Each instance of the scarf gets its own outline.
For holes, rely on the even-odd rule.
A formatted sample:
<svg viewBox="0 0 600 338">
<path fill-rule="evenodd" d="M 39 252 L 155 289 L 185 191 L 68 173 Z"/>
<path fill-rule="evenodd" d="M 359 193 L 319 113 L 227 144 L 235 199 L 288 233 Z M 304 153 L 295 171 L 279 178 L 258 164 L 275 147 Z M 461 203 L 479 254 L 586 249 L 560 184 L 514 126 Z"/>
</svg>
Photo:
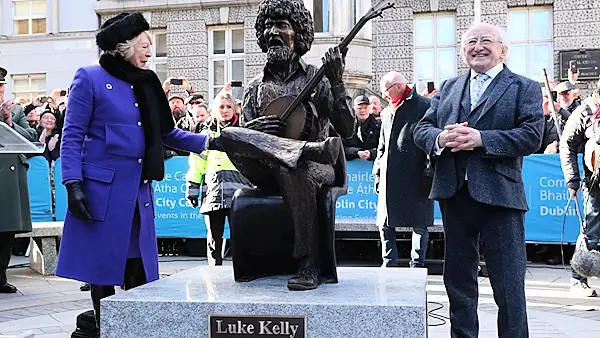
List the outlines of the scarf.
<svg viewBox="0 0 600 338">
<path fill-rule="evenodd" d="M 145 139 L 145 147 L 144 162 L 142 172 L 143 179 L 161 181 L 164 177 L 165 171 L 163 153 L 162 135 L 171 132 L 175 127 L 175 123 L 171 113 L 169 105 L 161 84 L 156 74 L 151 70 L 142 69 L 133 65 L 120 56 L 115 56 L 108 54 L 103 54 L 100 58 L 99 63 L 109 74 L 132 85 L 141 115 Z"/>
<path fill-rule="evenodd" d="M 398 99 L 397 101 L 393 101 L 391 104 L 393 108 L 394 113 L 398 108 L 410 94 L 412 92 L 412 88 L 410 88 L 407 84 L 404 91 Z"/>
</svg>

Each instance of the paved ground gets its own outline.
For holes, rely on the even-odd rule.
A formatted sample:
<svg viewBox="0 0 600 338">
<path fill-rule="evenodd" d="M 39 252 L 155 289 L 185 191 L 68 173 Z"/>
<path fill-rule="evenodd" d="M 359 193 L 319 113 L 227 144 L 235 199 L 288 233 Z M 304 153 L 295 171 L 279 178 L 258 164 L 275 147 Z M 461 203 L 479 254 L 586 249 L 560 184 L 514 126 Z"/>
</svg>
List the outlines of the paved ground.
<svg viewBox="0 0 600 338">
<path fill-rule="evenodd" d="M 79 291 L 79 283 L 54 277 L 41 277 L 26 267 L 9 269 L 9 280 L 19 288 L 19 293 L 12 295 L 0 295 L 0 335 L 15 335 L 31 329 L 37 338 L 69 338 L 75 326 L 75 319 L 78 314 L 91 308 L 89 293 Z M 575 298 L 569 292 L 569 274 L 565 269 L 540 265 L 529 265 L 527 280 L 528 311 L 531 337 L 541 338 L 584 337 L 596 337 L 600 332 L 600 298 Z M 428 285 L 429 317 L 429 338 L 449 338 L 448 303 L 441 276 L 430 276 Z M 480 278 L 480 303 L 479 310 L 481 338 L 496 337 L 496 310 L 489 281 L 485 278 Z M 206 264 L 205 260 L 178 258 L 162 258 L 160 266 L 161 274 L 167 275 L 196 266 Z M 593 280 L 589 283 L 600 292 L 600 280 Z M 23 257 L 15 257 L 13 264 L 24 263 Z"/>
</svg>

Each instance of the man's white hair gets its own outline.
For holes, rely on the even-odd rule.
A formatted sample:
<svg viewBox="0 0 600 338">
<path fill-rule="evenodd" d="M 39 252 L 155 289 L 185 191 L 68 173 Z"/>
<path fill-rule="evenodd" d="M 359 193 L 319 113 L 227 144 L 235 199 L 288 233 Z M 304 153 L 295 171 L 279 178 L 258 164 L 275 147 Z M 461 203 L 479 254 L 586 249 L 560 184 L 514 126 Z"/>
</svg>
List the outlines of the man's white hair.
<svg viewBox="0 0 600 338">
<path fill-rule="evenodd" d="M 123 43 L 118 43 L 114 51 L 107 51 L 103 52 L 105 53 L 113 55 L 118 55 L 122 56 L 126 60 L 130 60 L 134 53 L 134 47 L 144 35 L 151 41 L 151 37 L 148 31 L 144 31 L 137 36 Z"/>
<path fill-rule="evenodd" d="M 460 54 L 462 58 L 464 63 L 466 64 L 466 56 L 464 53 L 464 48 L 466 44 L 467 40 L 468 34 L 472 29 L 477 27 L 486 26 L 493 29 L 498 37 L 498 42 L 500 42 L 506 50 L 505 57 L 503 61 L 507 61 L 506 60 L 508 56 L 509 44 L 509 37 L 506 31 L 500 27 L 488 23 L 480 22 L 476 22 L 471 25 L 462 35 L 461 40 L 461 45 Z"/>
<path fill-rule="evenodd" d="M 399 83 L 406 84 L 407 81 L 404 75 L 399 72 L 395 71 L 390 71 L 383 76 L 380 82 L 380 87 L 384 87 Z"/>
</svg>

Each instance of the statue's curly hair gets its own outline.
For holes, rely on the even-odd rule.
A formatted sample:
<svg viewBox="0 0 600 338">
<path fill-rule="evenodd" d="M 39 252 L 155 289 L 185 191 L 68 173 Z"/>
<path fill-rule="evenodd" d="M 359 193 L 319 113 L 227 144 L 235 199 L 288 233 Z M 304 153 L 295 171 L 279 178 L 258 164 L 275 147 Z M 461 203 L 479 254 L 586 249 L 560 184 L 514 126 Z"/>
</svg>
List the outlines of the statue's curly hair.
<svg viewBox="0 0 600 338">
<path fill-rule="evenodd" d="M 302 1 L 296 0 L 263 0 L 259 6 L 255 25 L 256 35 L 258 40 L 258 44 L 263 52 L 267 52 L 268 48 L 268 43 L 264 37 L 264 33 L 266 26 L 266 20 L 269 18 L 285 19 L 289 20 L 295 32 L 294 43 L 294 50 L 298 56 L 302 56 L 310 50 L 314 37 L 314 26 L 311 14 L 304 5 Z"/>
</svg>

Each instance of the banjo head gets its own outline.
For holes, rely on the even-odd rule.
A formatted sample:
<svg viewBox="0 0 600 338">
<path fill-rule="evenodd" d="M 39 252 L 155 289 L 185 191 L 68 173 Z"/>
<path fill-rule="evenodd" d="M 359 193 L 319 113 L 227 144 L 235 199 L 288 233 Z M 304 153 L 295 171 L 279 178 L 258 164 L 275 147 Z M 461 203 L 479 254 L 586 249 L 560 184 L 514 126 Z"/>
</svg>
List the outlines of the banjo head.
<svg viewBox="0 0 600 338">
<path fill-rule="evenodd" d="M 312 114 L 312 112 L 306 112 L 305 105 L 301 104 L 290 114 L 287 117 L 284 121 L 287 125 L 282 130 L 280 136 L 288 138 L 297 139 L 300 137 L 307 126 L 307 113 Z M 295 98 L 296 97 L 291 95 L 279 97 L 270 102 L 260 116 L 268 116 L 273 115 L 281 117 L 287 108 L 291 105 Z M 314 105 L 310 107 L 314 110 Z"/>
</svg>

